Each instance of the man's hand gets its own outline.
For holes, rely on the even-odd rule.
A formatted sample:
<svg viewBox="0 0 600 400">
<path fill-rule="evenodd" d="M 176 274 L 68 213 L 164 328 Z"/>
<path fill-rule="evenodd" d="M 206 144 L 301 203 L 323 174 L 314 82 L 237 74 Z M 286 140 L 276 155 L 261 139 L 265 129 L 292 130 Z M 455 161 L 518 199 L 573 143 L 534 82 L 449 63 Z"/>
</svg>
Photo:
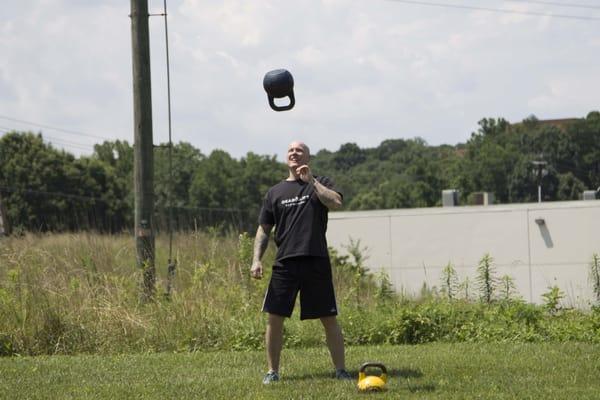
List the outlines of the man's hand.
<svg viewBox="0 0 600 400">
<path fill-rule="evenodd" d="M 308 183 L 313 182 L 314 178 L 311 171 L 309 166 L 307 165 L 303 165 L 297 168 L 296 169 L 296 173 L 300 178 L 304 182 Z"/>
<path fill-rule="evenodd" d="M 269 239 L 269 234 L 273 226 L 271 225 L 262 224 L 258 226 L 258 227 L 255 239 L 254 247 L 253 262 L 250 271 L 251 277 L 255 279 L 261 279 L 263 274 L 263 268 L 261 260 L 262 257 L 267 248 Z"/>
<path fill-rule="evenodd" d="M 263 275 L 263 269 L 262 262 L 260 261 L 254 261 L 250 270 L 251 277 L 255 279 L 261 279 Z"/>
</svg>

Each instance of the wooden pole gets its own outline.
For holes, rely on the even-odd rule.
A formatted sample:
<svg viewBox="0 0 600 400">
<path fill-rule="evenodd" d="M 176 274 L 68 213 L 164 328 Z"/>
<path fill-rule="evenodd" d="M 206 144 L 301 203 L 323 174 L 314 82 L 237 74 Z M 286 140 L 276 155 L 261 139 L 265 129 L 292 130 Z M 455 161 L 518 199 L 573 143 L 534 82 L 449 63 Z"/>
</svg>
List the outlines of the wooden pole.
<svg viewBox="0 0 600 400">
<path fill-rule="evenodd" d="M 0 197 L 0 237 L 4 236 L 8 236 L 11 232 L 10 231 L 10 226 L 7 217 L 6 208 L 3 202 L 1 194 Z"/>
<path fill-rule="evenodd" d="M 153 146 L 150 54 L 148 18 L 148 5 L 147 0 L 131 0 L 132 52 L 133 81 L 134 125 L 134 178 L 135 200 L 135 230 L 137 265 L 143 272 L 142 295 L 142 300 L 148 300 L 153 297 L 155 290 L 156 273 L 155 268 L 155 243 L 153 229 L 153 208 L 154 204 L 153 179 Z"/>
</svg>

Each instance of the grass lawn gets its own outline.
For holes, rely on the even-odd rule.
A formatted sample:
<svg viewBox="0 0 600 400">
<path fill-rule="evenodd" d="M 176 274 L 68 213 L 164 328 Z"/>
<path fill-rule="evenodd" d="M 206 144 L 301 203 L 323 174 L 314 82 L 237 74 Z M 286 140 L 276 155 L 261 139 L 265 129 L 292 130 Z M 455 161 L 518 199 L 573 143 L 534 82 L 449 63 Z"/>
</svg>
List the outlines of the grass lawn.
<svg viewBox="0 0 600 400">
<path fill-rule="evenodd" d="M 285 349 L 282 358 L 282 382 L 266 387 L 261 382 L 265 367 L 264 352 L 214 352 L 142 354 L 106 356 L 89 355 L 0 358 L 0 399 L 303 399 L 344 399 L 365 397 L 356 391 L 355 382 L 339 382 L 331 378 L 332 370 L 327 352 L 324 348 Z M 368 395 L 374 398 L 433 399 L 600 399 L 600 346 L 580 343 L 522 344 L 436 344 L 414 346 L 368 346 L 347 348 L 347 364 L 354 377 L 363 361 L 382 361 L 387 367 L 390 376 L 387 393 Z"/>
</svg>

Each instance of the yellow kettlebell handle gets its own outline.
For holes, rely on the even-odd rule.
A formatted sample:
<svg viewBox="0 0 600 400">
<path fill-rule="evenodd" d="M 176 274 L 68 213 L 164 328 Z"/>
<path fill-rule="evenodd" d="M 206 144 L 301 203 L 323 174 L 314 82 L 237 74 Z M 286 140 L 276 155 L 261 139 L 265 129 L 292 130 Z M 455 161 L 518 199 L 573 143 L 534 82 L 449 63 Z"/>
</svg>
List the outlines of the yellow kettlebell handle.
<svg viewBox="0 0 600 400">
<path fill-rule="evenodd" d="M 385 366 L 381 363 L 375 362 L 366 362 L 360 367 L 359 372 L 358 380 L 359 382 L 367 377 L 365 372 L 368 367 L 373 367 L 381 369 L 382 373 L 381 373 L 380 377 L 383 381 L 385 384 L 387 381 L 387 370 Z"/>
</svg>

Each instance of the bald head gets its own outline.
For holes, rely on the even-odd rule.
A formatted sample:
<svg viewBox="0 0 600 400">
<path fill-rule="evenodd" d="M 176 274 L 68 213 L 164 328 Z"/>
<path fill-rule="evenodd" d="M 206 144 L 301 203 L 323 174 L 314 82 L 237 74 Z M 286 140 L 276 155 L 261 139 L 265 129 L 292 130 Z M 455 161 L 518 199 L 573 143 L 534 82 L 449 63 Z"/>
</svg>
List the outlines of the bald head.
<svg viewBox="0 0 600 400">
<path fill-rule="evenodd" d="M 304 165 L 308 165 L 310 157 L 310 151 L 308 147 L 304 142 L 298 141 L 294 141 L 289 144 L 286 157 L 288 167 L 294 170 L 300 166 Z"/>
<path fill-rule="evenodd" d="M 290 149 L 294 147 L 299 147 L 303 149 L 307 156 L 310 156 L 310 150 L 309 148 L 304 142 L 300 141 L 294 141 L 290 143 L 288 147 L 288 153 Z"/>
</svg>

